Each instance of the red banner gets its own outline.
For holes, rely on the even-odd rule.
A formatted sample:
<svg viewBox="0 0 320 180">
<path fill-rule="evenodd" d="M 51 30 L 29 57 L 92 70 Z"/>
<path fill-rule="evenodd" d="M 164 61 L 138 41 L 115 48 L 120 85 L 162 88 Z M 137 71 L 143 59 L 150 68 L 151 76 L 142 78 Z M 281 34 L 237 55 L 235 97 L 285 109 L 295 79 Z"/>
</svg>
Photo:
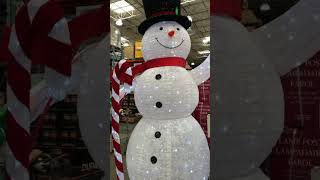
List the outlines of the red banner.
<svg viewBox="0 0 320 180">
<path fill-rule="evenodd" d="M 193 117 L 198 121 L 206 135 L 208 138 L 208 123 L 207 125 L 208 119 L 208 115 L 210 112 L 210 79 L 199 85 L 199 103 L 194 112 L 193 113 Z"/>
<path fill-rule="evenodd" d="M 311 170 L 315 167 L 320 165 L 320 100 L 320 52 L 307 62 L 294 69 L 281 78 L 284 92 L 285 104 L 285 129 L 273 150 L 273 151 L 266 162 L 269 162 L 266 167 L 266 172 L 269 172 L 269 177 L 273 180 L 311 180 Z"/>
<path fill-rule="evenodd" d="M 241 14 L 243 1 L 241 0 L 213 0 L 210 5 L 211 10 L 211 14 L 219 15 L 223 15 L 232 17 L 240 21 L 241 19 Z"/>
</svg>

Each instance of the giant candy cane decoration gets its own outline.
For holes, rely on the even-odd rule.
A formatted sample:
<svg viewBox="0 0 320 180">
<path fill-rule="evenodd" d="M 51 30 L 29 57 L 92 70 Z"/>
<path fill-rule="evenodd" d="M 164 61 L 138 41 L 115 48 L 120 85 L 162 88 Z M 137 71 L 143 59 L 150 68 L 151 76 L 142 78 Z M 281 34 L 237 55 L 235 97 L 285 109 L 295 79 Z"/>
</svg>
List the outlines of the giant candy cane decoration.
<svg viewBox="0 0 320 180">
<path fill-rule="evenodd" d="M 150 61 L 142 64 L 136 64 L 136 66 L 130 66 L 133 64 L 125 60 L 121 60 L 114 68 L 111 73 L 111 78 L 110 76 L 112 87 L 112 105 L 111 109 L 112 121 L 112 136 L 114 149 L 114 153 L 116 169 L 117 179 L 120 180 L 124 180 L 124 174 L 122 154 L 121 150 L 120 137 L 119 133 L 120 131 L 120 107 L 121 99 L 128 93 L 129 93 L 134 85 L 134 77 L 142 72 L 147 69 L 150 65 Z M 120 90 L 120 84 L 124 84 L 124 90 Z M 159 62 L 158 65 L 156 63 L 150 66 L 156 66 L 161 65 Z"/>
<path fill-rule="evenodd" d="M 12 60 L 8 62 L 8 75 L 7 98 L 8 113 L 7 125 L 8 153 L 6 157 L 6 163 L 7 179 L 25 180 L 29 178 L 28 170 L 29 166 L 29 155 L 32 149 L 32 139 L 30 136 L 30 124 L 31 120 L 30 105 L 31 73 L 31 65 L 34 63 L 43 64 L 47 67 L 46 72 L 53 78 L 47 82 L 48 90 L 48 95 L 58 100 L 62 99 L 65 95 L 63 91 L 55 88 L 61 86 L 70 75 L 71 69 L 72 50 L 67 20 L 64 17 L 63 10 L 54 1 L 46 0 L 33 0 L 25 2 L 18 12 L 16 18 L 16 24 L 12 26 L 9 41 L 9 51 L 12 56 Z"/>
<path fill-rule="evenodd" d="M 133 78 L 136 73 L 134 73 L 132 69 L 131 64 L 125 60 L 121 60 L 115 67 L 112 72 L 111 78 L 112 88 L 112 106 L 111 110 L 112 118 L 112 135 L 114 150 L 115 163 L 116 167 L 117 179 L 120 180 L 124 180 L 124 175 L 123 162 L 121 149 L 120 142 L 120 137 L 119 133 L 120 129 L 120 103 L 121 99 L 120 94 L 120 85 L 123 81 L 126 85 L 131 86 L 132 84 Z"/>
<path fill-rule="evenodd" d="M 4 34 L 4 38 L 0 52 L 1 58 L 8 61 L 8 108 L 10 113 L 8 119 L 8 153 L 6 161 L 7 179 L 13 179 L 20 180 L 29 179 L 28 171 L 29 161 L 29 155 L 32 144 L 29 129 L 30 122 L 36 119 L 43 111 L 47 107 L 64 98 L 66 93 L 69 92 L 78 85 L 80 78 L 78 63 L 73 64 L 71 73 L 72 49 L 76 49 L 85 41 L 90 38 L 98 36 L 109 31 L 108 23 L 105 18 L 109 16 L 106 4 L 97 10 L 84 14 L 68 23 L 63 16 L 63 11 L 54 1 L 46 0 L 32 0 L 29 2 L 25 2 L 18 12 L 16 19 L 16 24 L 10 29 L 8 27 Z M 31 89 L 31 85 L 30 81 L 31 77 L 30 70 L 32 62 L 47 65 L 45 80 L 40 83 Z M 69 79 L 70 74 L 72 74 L 71 78 Z"/>
</svg>

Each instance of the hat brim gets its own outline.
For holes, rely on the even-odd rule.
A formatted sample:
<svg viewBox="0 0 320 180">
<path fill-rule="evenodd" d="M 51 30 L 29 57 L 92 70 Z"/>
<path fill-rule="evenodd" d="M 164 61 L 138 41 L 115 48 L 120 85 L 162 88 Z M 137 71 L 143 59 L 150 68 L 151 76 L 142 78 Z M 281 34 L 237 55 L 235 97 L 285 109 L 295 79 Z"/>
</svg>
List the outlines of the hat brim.
<svg viewBox="0 0 320 180">
<path fill-rule="evenodd" d="M 155 24 L 156 23 L 163 21 L 175 21 L 185 28 L 186 29 L 188 29 L 191 25 L 191 21 L 187 18 L 189 17 L 184 16 L 174 15 L 160 15 L 162 16 L 153 17 L 146 20 L 139 25 L 138 29 L 139 33 L 143 35 L 149 27 Z"/>
</svg>

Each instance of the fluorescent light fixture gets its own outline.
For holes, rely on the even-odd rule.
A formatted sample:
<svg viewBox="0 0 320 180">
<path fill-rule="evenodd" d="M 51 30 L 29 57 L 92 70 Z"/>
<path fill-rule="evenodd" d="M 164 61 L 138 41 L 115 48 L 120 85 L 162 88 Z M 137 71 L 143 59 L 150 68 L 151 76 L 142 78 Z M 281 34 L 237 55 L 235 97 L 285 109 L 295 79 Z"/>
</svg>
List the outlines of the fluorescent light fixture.
<svg viewBox="0 0 320 180">
<path fill-rule="evenodd" d="M 260 10 L 263 11 L 267 11 L 271 10 L 271 8 L 269 4 L 268 3 L 264 3 L 260 6 Z"/>
<path fill-rule="evenodd" d="M 122 26 L 123 24 L 123 23 L 122 19 L 118 19 L 116 22 L 117 27 L 118 26 Z"/>
<path fill-rule="evenodd" d="M 128 42 L 129 40 L 123 37 L 121 37 L 121 42 Z"/>
<path fill-rule="evenodd" d="M 132 6 L 127 2 L 125 0 L 121 0 L 110 4 L 110 9 L 115 12 L 119 14 L 125 13 L 128 12 L 135 10 L 133 6 Z"/>
<path fill-rule="evenodd" d="M 205 54 L 210 54 L 210 50 L 205 50 L 203 51 L 198 51 L 198 53 L 202 55 Z"/>
<path fill-rule="evenodd" d="M 204 44 L 206 44 L 210 42 L 210 37 L 208 37 L 210 36 L 206 37 L 202 40 Z"/>
<path fill-rule="evenodd" d="M 184 1 L 180 3 L 183 4 L 184 4 L 195 1 L 196 0 L 184 0 Z"/>
</svg>

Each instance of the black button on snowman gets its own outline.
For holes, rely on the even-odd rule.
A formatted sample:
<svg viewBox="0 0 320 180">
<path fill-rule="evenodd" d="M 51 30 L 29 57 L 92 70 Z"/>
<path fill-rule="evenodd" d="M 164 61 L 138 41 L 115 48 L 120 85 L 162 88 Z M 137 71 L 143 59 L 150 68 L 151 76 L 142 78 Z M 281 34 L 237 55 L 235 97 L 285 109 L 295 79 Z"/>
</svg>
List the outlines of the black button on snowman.
<svg viewBox="0 0 320 180">
<path fill-rule="evenodd" d="M 156 80 L 160 80 L 162 76 L 160 75 L 162 74 L 157 74 L 155 77 Z"/>
<path fill-rule="evenodd" d="M 160 138 L 161 136 L 161 134 L 158 130 L 155 134 L 156 139 L 157 138 Z"/>
<path fill-rule="evenodd" d="M 146 62 L 156 62 L 162 64 L 146 70 L 139 76 L 135 78 L 135 84 L 134 95 L 136 106 L 143 117 L 136 126 L 132 133 L 128 144 L 126 157 L 128 173 L 131 180 L 153 179 L 164 180 L 175 180 L 179 179 L 188 180 L 208 179 L 210 166 L 209 161 L 209 150 L 206 137 L 198 122 L 191 115 L 199 101 L 198 85 L 209 78 L 209 56 L 201 67 L 190 72 L 185 69 L 185 59 L 187 58 L 191 47 L 191 42 L 187 29 L 192 25 L 187 17 L 180 15 L 180 0 L 144 0 L 143 2 L 147 19 L 139 27 L 139 32 L 143 34 L 142 45 L 142 49 L 143 57 Z M 184 65 L 171 65 L 177 58 L 184 63 Z"/>
<path fill-rule="evenodd" d="M 162 103 L 161 102 L 157 102 L 156 105 L 157 108 L 161 108 L 162 107 Z"/>
</svg>

